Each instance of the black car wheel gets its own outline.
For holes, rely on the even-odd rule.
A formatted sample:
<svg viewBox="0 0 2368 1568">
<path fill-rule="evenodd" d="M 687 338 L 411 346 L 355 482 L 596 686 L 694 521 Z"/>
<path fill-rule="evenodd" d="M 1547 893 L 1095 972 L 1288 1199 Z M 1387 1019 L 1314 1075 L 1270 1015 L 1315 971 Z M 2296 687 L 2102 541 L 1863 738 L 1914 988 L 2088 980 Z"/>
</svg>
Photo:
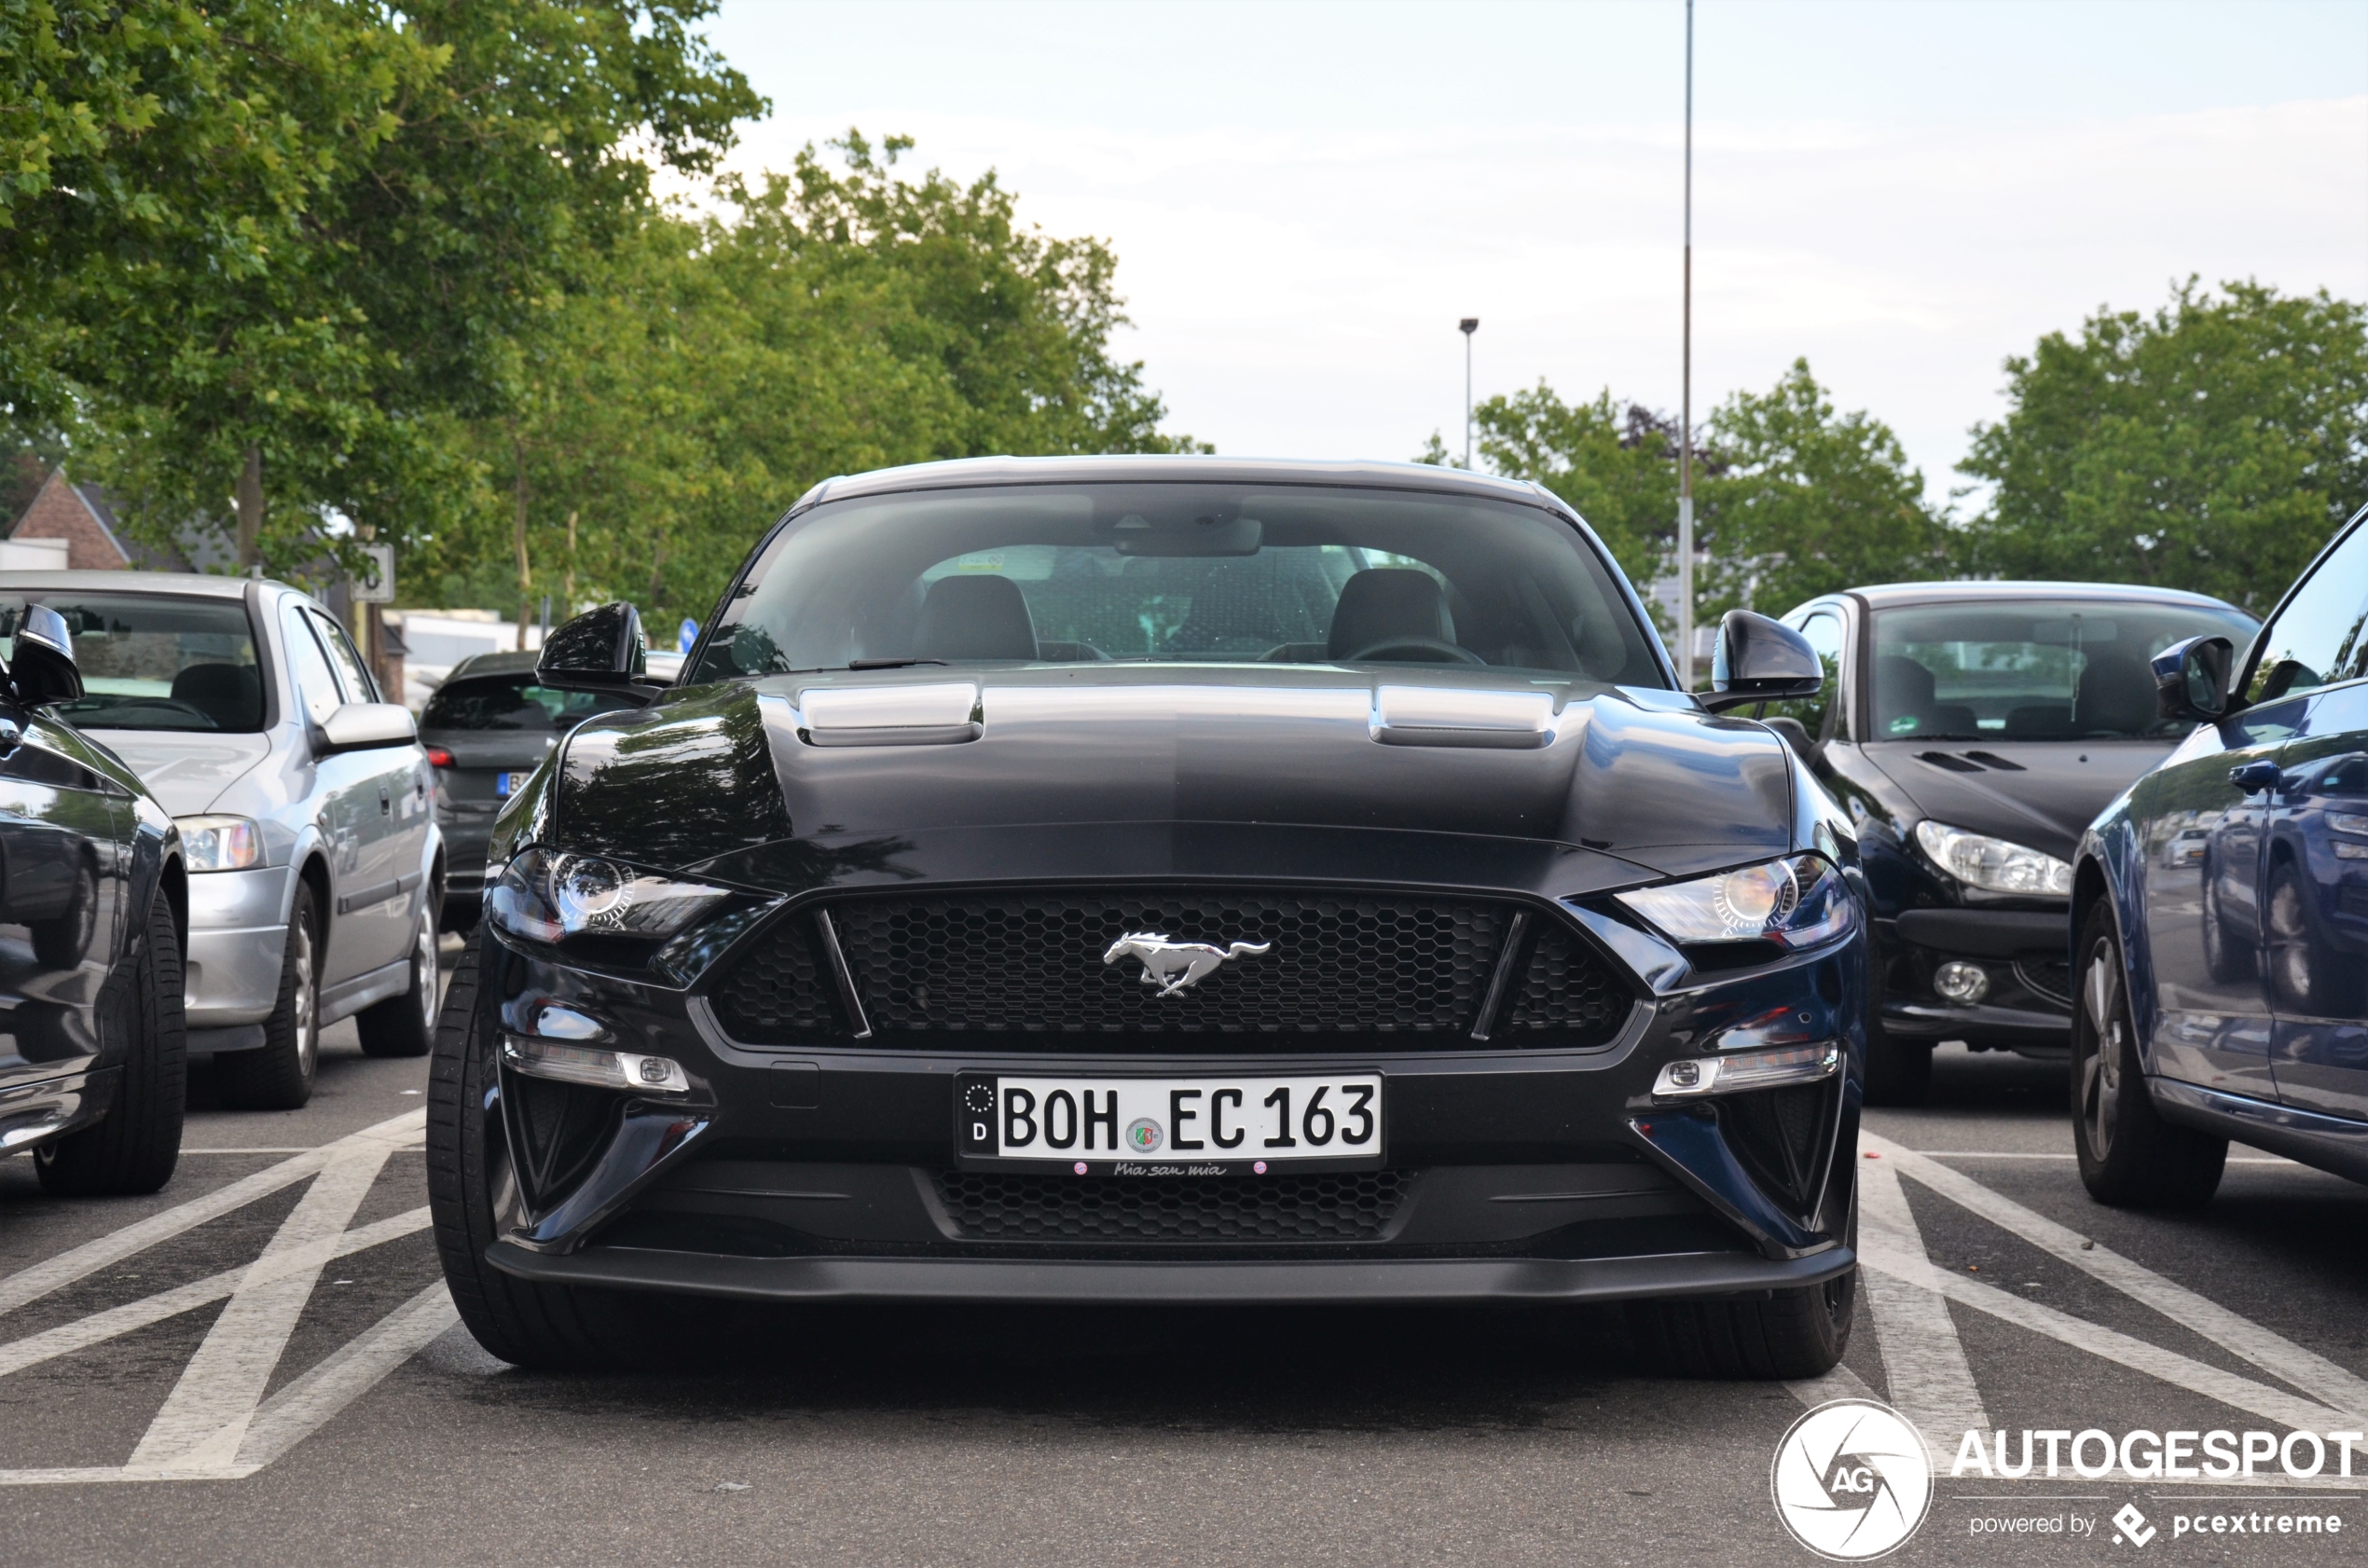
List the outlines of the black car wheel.
<svg viewBox="0 0 2368 1568">
<path fill-rule="evenodd" d="M 530 1283 L 505 1274 L 486 1260 L 486 1250 L 498 1237 L 496 1216 L 514 1180 L 488 1052 L 479 1048 L 477 997 L 481 933 L 457 962 L 440 1011 L 431 1068 L 426 1140 L 430 1206 L 440 1259 L 454 1303 L 470 1332 L 489 1354 L 516 1365 L 550 1371 L 630 1369 L 695 1358 L 698 1345 L 716 1343 L 695 1330 L 706 1303 L 638 1294 Z"/>
<path fill-rule="evenodd" d="M 321 923 L 313 888 L 300 881 L 289 923 L 277 1005 L 264 1025 L 265 1047 L 216 1056 L 216 1076 L 222 1104 L 232 1108 L 295 1109 L 308 1103 L 317 1073 L 319 1033 L 319 956 L 321 949 Z"/>
<path fill-rule="evenodd" d="M 2146 1088 L 2136 1048 L 2122 952 L 2110 903 L 2100 901 L 2091 911 L 2083 929 L 2076 982 L 2080 991 L 2072 1025 L 2071 1092 L 2077 1156 L 2084 1183 L 2096 1200 L 2122 1207 L 2193 1207 L 2210 1201 L 2223 1176 L 2227 1141 L 2163 1121 Z"/>
<path fill-rule="evenodd" d="M 1710 1379 L 1795 1380 L 1821 1376 L 1838 1364 L 1846 1351 L 1856 1314 L 1858 1271 L 1856 1266 L 1821 1284 L 1747 1299 L 1679 1299 L 1630 1303 L 1627 1314 L 1631 1340 L 1647 1364 L 1669 1375 Z M 1854 1193 L 1847 1238 L 1854 1249 L 1857 1232 Z"/>
<path fill-rule="evenodd" d="M 362 1051 L 368 1056 L 386 1058 L 405 1058 L 427 1055 L 432 1049 L 438 1011 L 439 950 L 436 900 L 426 900 L 415 922 L 408 983 L 405 992 L 365 1010 L 356 1019 Z"/>
<path fill-rule="evenodd" d="M 2314 905 L 2313 888 L 2300 867 L 2292 860 L 2281 860 L 2272 871 L 2265 911 L 2268 975 L 2279 1011 L 2313 1018 L 2356 1018 L 2362 1010 L 2362 975 L 2358 961 L 2347 963 L 2324 938 Z"/>
<path fill-rule="evenodd" d="M 111 982 L 103 1004 L 112 1029 L 126 1044 L 114 1102 L 99 1123 L 40 1148 L 34 1169 L 45 1190 L 56 1195 L 124 1195 L 154 1192 L 166 1185 L 176 1168 L 185 1114 L 186 1045 L 182 952 L 169 902 L 159 889 L 135 942 L 131 964 Z"/>
</svg>

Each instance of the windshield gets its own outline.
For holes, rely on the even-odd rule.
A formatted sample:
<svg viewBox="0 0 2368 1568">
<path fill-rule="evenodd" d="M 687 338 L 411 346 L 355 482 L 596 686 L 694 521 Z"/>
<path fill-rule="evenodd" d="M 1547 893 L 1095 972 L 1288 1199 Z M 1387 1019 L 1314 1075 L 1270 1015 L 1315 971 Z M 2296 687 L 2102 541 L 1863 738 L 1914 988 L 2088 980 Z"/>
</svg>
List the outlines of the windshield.
<svg viewBox="0 0 2368 1568">
<path fill-rule="evenodd" d="M 592 714 L 634 706 L 632 697 L 621 695 L 558 691 L 535 684 L 530 674 L 468 679 L 447 682 L 429 698 L 419 722 L 421 730 L 563 733 Z"/>
<path fill-rule="evenodd" d="M 1178 483 L 984 488 L 852 500 L 816 507 L 767 544 L 690 680 L 904 663 L 1359 663 L 1484 666 L 1650 686 L 1667 683 L 1614 577 L 1572 525 L 1541 509 L 1480 499 L 1346 488 L 1252 488 Z"/>
<path fill-rule="evenodd" d="M 2150 665 L 2153 655 L 2175 641 L 2196 635 L 2225 635 L 2242 648 L 2259 625 L 2233 608 L 2093 601 L 2002 602 L 1880 610 L 1874 615 L 1873 739 L 1972 739 L 2019 740 L 2140 738 L 2176 736 L 2188 726 L 2159 717 Z"/>
<path fill-rule="evenodd" d="M 86 695 L 56 710 L 77 728 L 254 733 L 264 728 L 264 695 L 255 640 L 242 600 L 106 594 L 42 595 L 34 599 L 58 612 L 67 624 Z M 11 658 L 24 599 L 0 607 L 0 657 Z"/>
</svg>

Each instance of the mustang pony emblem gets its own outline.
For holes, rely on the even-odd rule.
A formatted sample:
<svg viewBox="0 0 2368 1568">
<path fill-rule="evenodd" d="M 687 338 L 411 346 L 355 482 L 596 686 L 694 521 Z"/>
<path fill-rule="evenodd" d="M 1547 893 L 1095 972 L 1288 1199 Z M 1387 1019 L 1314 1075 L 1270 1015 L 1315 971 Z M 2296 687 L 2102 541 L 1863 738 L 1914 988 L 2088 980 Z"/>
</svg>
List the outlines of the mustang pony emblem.
<svg viewBox="0 0 2368 1568">
<path fill-rule="evenodd" d="M 1268 954 L 1272 944 L 1234 942 L 1225 949 L 1205 943 L 1171 942 L 1163 933 L 1140 932 L 1124 934 L 1107 950 L 1103 961 L 1107 966 L 1127 956 L 1139 959 L 1143 969 L 1140 978 L 1143 983 L 1158 986 L 1157 997 L 1173 996 L 1206 978 L 1228 960 Z"/>
</svg>

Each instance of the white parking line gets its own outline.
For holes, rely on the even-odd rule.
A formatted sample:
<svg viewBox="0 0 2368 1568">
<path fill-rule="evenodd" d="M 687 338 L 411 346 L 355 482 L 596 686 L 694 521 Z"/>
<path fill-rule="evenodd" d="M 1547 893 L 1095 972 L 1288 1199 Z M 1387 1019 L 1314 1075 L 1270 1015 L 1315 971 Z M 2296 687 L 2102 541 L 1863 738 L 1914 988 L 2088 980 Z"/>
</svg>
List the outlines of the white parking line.
<svg viewBox="0 0 2368 1568">
<path fill-rule="evenodd" d="M 340 1151 L 365 1142 L 383 1143 L 392 1133 L 416 1134 L 424 1128 L 425 1110 L 415 1109 L 249 1176 L 215 1190 L 0 1279 L 0 1314 L 10 1312 L 137 1252 L 163 1242 L 314 1175 Z"/>
<path fill-rule="evenodd" d="M 243 1475 L 274 1462 L 460 1320 L 445 1282 L 438 1280 L 352 1341 L 293 1382 L 256 1410 L 236 1455 L 236 1465 Z"/>
<path fill-rule="evenodd" d="M 0 1377 L 116 1338 L 231 1295 L 243 1283 L 261 1283 L 262 1261 L 245 1268 L 232 1270 L 0 1345 Z M 287 1272 L 368 1249 L 429 1228 L 431 1212 L 423 1206 L 343 1233 L 318 1258 L 296 1252 L 282 1254 L 275 1266 Z"/>
<path fill-rule="evenodd" d="M 1862 1161 L 1862 1173 L 1888 1164 L 1940 1195 L 2051 1254 L 2268 1372 L 2341 1410 L 2356 1426 L 2368 1418 L 2368 1382 L 2332 1361 L 1958 1173 L 1869 1132 L 1861 1135 L 1861 1150 L 1882 1156 L 1880 1161 Z"/>
<path fill-rule="evenodd" d="M 374 1184 L 393 1145 L 408 1134 L 406 1128 L 343 1142 L 243 1278 L 128 1462 L 133 1466 L 224 1464 L 234 1459 L 279 1359 L 315 1286 L 329 1245 L 344 1231 Z"/>
<path fill-rule="evenodd" d="M 1909 1417 L 1937 1447 L 1967 1430 L 1988 1431 L 1989 1424 L 1954 1323 L 1944 1300 L 1931 1288 L 1878 1264 L 1863 1276 L 1893 1405 Z M 1860 1173 L 1859 1213 L 1861 1256 L 1925 1258 L 1925 1250 L 1895 1171 L 1887 1164 L 1863 1161 Z"/>
</svg>

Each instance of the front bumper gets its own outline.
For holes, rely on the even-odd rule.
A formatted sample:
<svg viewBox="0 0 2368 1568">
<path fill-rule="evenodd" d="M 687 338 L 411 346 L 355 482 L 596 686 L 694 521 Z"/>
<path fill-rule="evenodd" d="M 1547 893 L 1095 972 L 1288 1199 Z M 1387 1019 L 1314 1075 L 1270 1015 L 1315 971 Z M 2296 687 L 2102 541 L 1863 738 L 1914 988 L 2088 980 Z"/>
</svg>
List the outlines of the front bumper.
<svg viewBox="0 0 2368 1568">
<path fill-rule="evenodd" d="M 194 874 L 188 877 L 189 931 L 185 965 L 185 997 L 189 1028 L 213 1029 L 256 1023 L 268 1018 L 275 1008 L 286 944 L 287 866 Z"/>
<path fill-rule="evenodd" d="M 925 1049 L 746 1046 L 725 1034 L 701 989 L 731 962 L 721 958 L 688 993 L 562 966 L 513 948 L 488 928 L 476 1034 L 515 1170 L 489 1260 L 522 1278 L 766 1299 L 1225 1301 L 1586 1300 L 1758 1291 L 1814 1284 L 1847 1269 L 1865 986 L 1864 942 L 1855 936 L 1819 953 L 1658 991 L 1642 982 L 1618 1038 L 1590 1050 L 1463 1047 L 1455 1050 L 1091 1055 L 1008 1030 Z M 1029 1231 L 974 1223 L 953 1199 L 956 1079 L 961 1075 L 1200 1078 L 1354 1072 L 1384 1078 L 1385 1159 L 1396 1204 L 1361 1231 L 1096 1230 L 1091 1183 L 1162 1184 L 1177 1177 L 1029 1176 L 1045 1205 L 1081 1204 Z M 617 1048 L 673 1058 L 689 1077 L 688 1093 L 654 1097 L 521 1077 L 487 1045 L 558 1004 L 601 1021 Z M 1787 1104 L 1786 1121 L 1754 1094 L 1675 1104 L 1653 1098 L 1654 1077 L 1672 1059 L 1808 1041 L 1839 1042 L 1845 1069 Z M 1262 1202 L 1290 1168 L 1266 1178 L 1223 1177 L 1208 1202 L 1230 1212 Z M 1762 1129 L 1783 1121 L 1792 1141 L 1771 1157 Z"/>
<path fill-rule="evenodd" d="M 2070 1051 L 2069 912 L 1938 908 L 1907 911 L 1884 925 L 1883 1021 L 1888 1033 L 1905 1038 L 1962 1039 L 1976 1050 L 2008 1050 L 2037 1056 L 2064 1055 Z M 1940 997 L 1932 984 L 1935 969 L 1951 960 L 1979 966 L 1989 989 L 1978 1002 L 1958 1002 Z"/>
</svg>

